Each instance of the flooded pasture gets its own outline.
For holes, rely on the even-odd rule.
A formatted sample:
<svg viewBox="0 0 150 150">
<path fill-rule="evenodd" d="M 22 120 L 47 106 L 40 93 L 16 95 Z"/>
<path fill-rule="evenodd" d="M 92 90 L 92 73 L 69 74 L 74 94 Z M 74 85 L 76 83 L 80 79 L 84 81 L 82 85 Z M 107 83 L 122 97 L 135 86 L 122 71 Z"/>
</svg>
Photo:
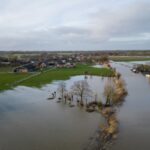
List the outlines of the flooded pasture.
<svg viewBox="0 0 150 150">
<path fill-rule="evenodd" d="M 78 107 L 71 108 L 67 105 L 62 103 L 56 103 L 58 97 L 54 100 L 47 100 L 49 93 L 56 91 L 58 86 L 59 81 L 47 85 L 40 89 L 20 86 L 12 90 L 5 91 L 0 93 L 0 150 L 43 150 L 47 149 L 56 150 L 82 150 L 88 145 L 91 140 L 95 135 L 101 124 L 103 124 L 105 120 L 99 113 L 88 113 L 84 110 Z M 140 74 L 135 74 L 131 72 L 129 67 L 133 64 L 127 63 L 120 62 L 122 63 L 113 63 L 113 66 L 122 74 L 127 86 L 128 91 L 128 95 L 125 101 L 122 106 L 118 109 L 117 115 L 119 122 L 119 132 L 118 137 L 114 144 L 111 148 L 113 150 L 130 150 L 137 149 L 135 150 L 148 149 L 150 145 L 149 141 L 150 131 L 150 84 L 149 80 Z M 103 100 L 103 91 L 105 80 L 105 78 L 97 77 L 88 77 L 87 81 L 92 89 L 94 94 L 99 94 L 97 96 Z M 72 85 L 74 81 L 84 80 L 84 76 L 76 76 L 66 81 L 67 89 L 70 90 Z"/>
<path fill-rule="evenodd" d="M 0 93 L 0 150 L 41 150 L 45 149 L 60 150 L 79 150 L 85 148 L 90 141 L 93 136 L 95 136 L 97 129 L 99 129 L 99 125 L 104 122 L 103 117 L 98 113 L 88 113 L 84 110 L 78 107 L 70 108 L 69 106 L 62 103 L 56 103 L 57 100 L 47 100 L 49 93 L 57 90 L 58 85 L 59 81 L 52 84 L 47 85 L 40 89 L 20 86 L 14 89 L 15 90 L 10 90 Z M 87 80 L 93 89 L 94 88 L 96 92 L 102 93 L 103 84 L 103 80 L 98 77 L 87 78 Z M 73 77 L 69 80 L 65 81 L 69 90 L 74 81 L 84 80 L 84 76 L 76 76 L 78 77 Z"/>
</svg>

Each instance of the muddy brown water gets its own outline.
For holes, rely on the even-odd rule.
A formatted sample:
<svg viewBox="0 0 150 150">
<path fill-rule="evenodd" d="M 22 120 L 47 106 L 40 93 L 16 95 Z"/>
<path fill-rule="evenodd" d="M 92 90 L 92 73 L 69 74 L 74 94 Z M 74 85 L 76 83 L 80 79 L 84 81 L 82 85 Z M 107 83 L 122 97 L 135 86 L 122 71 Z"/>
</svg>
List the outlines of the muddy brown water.
<svg viewBox="0 0 150 150">
<path fill-rule="evenodd" d="M 91 141 L 100 125 L 104 123 L 104 119 L 100 114 L 96 113 L 88 113 L 81 109 L 77 107 L 71 108 L 61 103 L 56 103 L 56 100 L 48 101 L 47 98 L 50 94 L 47 94 L 56 90 L 59 82 L 54 82 L 53 84 L 49 84 L 40 89 L 20 86 L 12 90 L 5 91 L 0 93 L 0 150 L 83 150 Z M 119 120 L 120 130 L 118 137 L 114 144 L 111 148 L 113 150 L 148 150 L 150 146 L 149 139 L 150 135 L 150 82 L 143 75 L 137 74 L 132 73 L 129 68 L 127 64 L 122 62 L 113 64 L 120 73 L 121 72 L 127 84 L 127 88 L 129 93 L 124 103 L 118 111 L 117 116 Z M 105 78 L 95 77 L 89 77 L 87 80 L 94 92 L 99 94 L 97 95 L 102 98 L 103 89 Z M 69 90 L 74 81 L 82 80 L 85 78 L 82 76 L 76 76 L 67 81 L 67 87 Z"/>
<path fill-rule="evenodd" d="M 54 92 L 57 88 L 59 82 L 55 82 L 52 84 L 47 85 L 40 89 L 20 86 L 12 90 L 5 91 L 0 93 L 0 150 L 81 150 L 87 147 L 87 146 L 95 135 L 101 123 L 105 122 L 103 118 L 99 113 L 88 113 L 81 109 L 77 107 L 71 108 L 67 105 L 60 103 L 56 103 L 57 100 L 47 100 L 49 93 Z M 103 79 L 97 77 L 87 78 L 87 80 L 93 89 L 94 86 L 95 91 L 102 93 L 103 83 Z M 67 81 L 67 87 L 69 90 L 74 81 L 84 80 L 84 76 L 76 76 Z"/>
<path fill-rule="evenodd" d="M 130 71 L 128 67 L 125 66 L 129 64 L 127 63 L 122 63 L 126 65 L 122 65 L 118 63 L 113 66 L 117 67 L 117 70 L 122 73 L 127 85 L 128 93 L 129 93 L 123 105 L 118 112 L 118 117 L 120 125 L 120 131 L 117 139 L 113 147 L 112 146 L 112 150 L 146 150 L 150 149 L 150 144 L 149 140 L 150 134 L 150 85 L 149 79 L 148 79 L 144 76 L 140 74 L 135 74 Z"/>
</svg>

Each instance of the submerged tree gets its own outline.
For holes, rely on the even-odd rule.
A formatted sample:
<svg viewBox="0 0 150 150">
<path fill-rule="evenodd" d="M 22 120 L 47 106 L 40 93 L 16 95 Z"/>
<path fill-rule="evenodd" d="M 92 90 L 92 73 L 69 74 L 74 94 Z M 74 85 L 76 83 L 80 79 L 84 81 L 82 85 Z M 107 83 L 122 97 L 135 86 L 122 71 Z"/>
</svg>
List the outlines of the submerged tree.
<svg viewBox="0 0 150 150">
<path fill-rule="evenodd" d="M 83 80 L 75 82 L 74 83 L 72 87 L 72 90 L 75 96 L 76 95 L 80 100 L 80 104 L 83 105 L 84 105 L 84 100 L 85 100 L 89 97 L 91 96 L 92 92 L 89 87 L 89 83 L 88 85 L 87 81 Z"/>
<path fill-rule="evenodd" d="M 102 55 L 99 60 L 101 62 L 99 63 L 105 64 L 103 63 L 108 63 L 109 61 L 109 59 L 107 55 Z"/>
<path fill-rule="evenodd" d="M 105 104 L 106 106 L 110 106 L 113 100 L 113 99 L 115 92 L 114 84 L 112 80 L 108 80 L 105 85 L 104 90 L 104 95 L 106 99 L 106 103 Z"/>
<path fill-rule="evenodd" d="M 118 79 L 118 75 L 116 78 L 113 78 L 107 81 L 104 88 L 104 95 L 106 99 L 106 106 L 110 106 L 112 104 L 117 104 L 121 102 L 127 94 L 126 86 L 125 82 L 121 77 L 120 75 Z"/>
<path fill-rule="evenodd" d="M 113 82 L 115 82 L 115 91 L 114 100 L 113 98 L 114 103 L 117 103 L 124 99 L 124 98 L 127 94 L 126 86 L 125 82 L 122 78 L 118 78 L 120 79 L 117 79 Z"/>
<path fill-rule="evenodd" d="M 60 93 L 62 101 L 64 99 L 64 95 L 66 91 L 66 86 L 65 82 L 60 82 L 58 86 L 58 92 Z"/>
</svg>

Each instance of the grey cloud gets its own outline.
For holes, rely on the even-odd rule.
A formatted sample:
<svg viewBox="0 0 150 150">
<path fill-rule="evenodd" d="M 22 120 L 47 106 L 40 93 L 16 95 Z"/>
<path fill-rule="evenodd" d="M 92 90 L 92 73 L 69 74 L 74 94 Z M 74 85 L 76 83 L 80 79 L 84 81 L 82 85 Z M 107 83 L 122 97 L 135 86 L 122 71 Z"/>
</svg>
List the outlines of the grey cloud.
<svg viewBox="0 0 150 150">
<path fill-rule="evenodd" d="M 150 2 L 147 0 L 126 0 L 124 7 L 121 1 L 117 2 L 117 0 L 111 0 L 111 2 L 104 2 L 104 0 L 94 0 L 92 5 L 92 9 L 88 10 L 87 3 L 86 6 L 87 10 L 82 10 L 84 3 L 88 2 L 91 4 L 90 0 L 87 1 L 83 0 L 81 3 L 81 0 L 73 1 L 65 0 L 63 4 L 60 0 L 51 0 L 52 6 L 50 4 L 48 0 L 40 1 L 42 0 L 37 0 L 33 2 L 29 1 L 27 3 L 27 7 L 22 6 L 22 1 L 25 5 L 26 1 L 25 0 L 21 0 L 18 5 L 19 7 L 18 9 L 19 13 L 15 9 L 15 5 L 14 3 L 18 0 L 11 0 L 12 2 L 7 6 L 0 10 L 1 19 L 0 17 L 0 50 L 22 50 L 43 50 L 74 50 L 115 49 L 148 49 L 150 46 L 150 8 Z M 12 11 L 10 13 L 8 8 Z M 10 0 L 6 0 L 9 2 Z"/>
<path fill-rule="evenodd" d="M 108 38 L 107 39 L 115 37 L 122 37 L 139 36 L 144 33 L 146 33 L 150 32 L 150 15 L 149 17 L 150 11 L 150 2 L 143 2 L 139 1 L 135 3 L 134 3 L 131 5 L 127 7 L 127 6 L 122 9 L 120 8 L 117 9 L 119 10 L 112 10 L 105 12 L 105 10 L 101 11 L 96 14 L 95 15 L 94 25 L 95 27 L 95 31 L 99 36 L 104 35 Z M 97 21 L 97 26 L 96 24 Z"/>
<path fill-rule="evenodd" d="M 55 28 L 54 31 L 55 32 L 58 34 L 69 35 L 67 34 L 81 35 L 86 35 L 90 34 L 90 31 L 87 29 L 76 27 L 71 27 L 67 26 L 69 27 L 65 26 L 63 26 L 61 27 Z"/>
</svg>

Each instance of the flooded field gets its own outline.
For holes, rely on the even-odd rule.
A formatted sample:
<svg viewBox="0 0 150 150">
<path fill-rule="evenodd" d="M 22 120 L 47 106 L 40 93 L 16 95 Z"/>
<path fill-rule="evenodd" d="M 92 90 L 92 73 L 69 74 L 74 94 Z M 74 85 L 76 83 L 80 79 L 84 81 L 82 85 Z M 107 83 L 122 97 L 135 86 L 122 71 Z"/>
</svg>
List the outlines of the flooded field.
<svg viewBox="0 0 150 150">
<path fill-rule="evenodd" d="M 77 107 L 71 108 L 69 106 L 62 103 L 56 103 L 57 100 L 53 100 L 49 101 L 47 99 L 50 93 L 56 90 L 59 82 L 53 82 L 55 83 L 46 86 L 41 89 L 38 89 L 26 87 L 18 87 L 13 90 L 10 90 L 0 93 L 0 150 L 41 150 L 45 149 L 60 150 L 64 149 L 65 150 L 81 150 L 87 146 L 99 128 L 99 126 L 104 120 L 99 113 L 88 113 L 84 110 Z M 87 80 L 93 89 L 94 88 L 96 92 L 102 93 L 103 81 L 100 77 L 93 77 L 88 79 Z M 72 78 L 66 82 L 68 90 L 74 81 L 84 80 L 84 76 L 78 76 Z"/>
<path fill-rule="evenodd" d="M 69 106 L 62 103 L 56 103 L 57 100 L 47 100 L 49 93 L 56 91 L 60 80 L 47 85 L 40 89 L 20 86 L 12 90 L 5 91 L 0 93 L 0 150 L 44 150 L 48 149 L 53 150 L 83 150 L 89 144 L 91 140 L 95 135 L 100 125 L 104 123 L 104 118 L 98 113 L 88 113 L 84 110 L 78 107 L 70 108 Z M 135 150 L 148 149 L 150 146 L 149 140 L 150 132 L 150 99 L 150 83 L 147 78 L 140 74 L 133 74 L 127 66 L 131 64 L 122 63 L 115 63 L 113 64 L 122 75 L 126 82 L 128 91 L 128 95 L 123 105 L 119 109 L 117 116 L 119 120 L 120 129 L 118 137 L 115 143 L 112 147 L 112 150 Z M 85 80 L 87 80 L 94 94 L 98 94 L 98 97 L 103 101 L 103 90 L 105 78 L 97 77 L 89 77 Z M 73 83 L 79 80 L 84 80 L 84 76 L 76 76 L 66 81 L 67 89 L 69 90 Z"/>
</svg>

